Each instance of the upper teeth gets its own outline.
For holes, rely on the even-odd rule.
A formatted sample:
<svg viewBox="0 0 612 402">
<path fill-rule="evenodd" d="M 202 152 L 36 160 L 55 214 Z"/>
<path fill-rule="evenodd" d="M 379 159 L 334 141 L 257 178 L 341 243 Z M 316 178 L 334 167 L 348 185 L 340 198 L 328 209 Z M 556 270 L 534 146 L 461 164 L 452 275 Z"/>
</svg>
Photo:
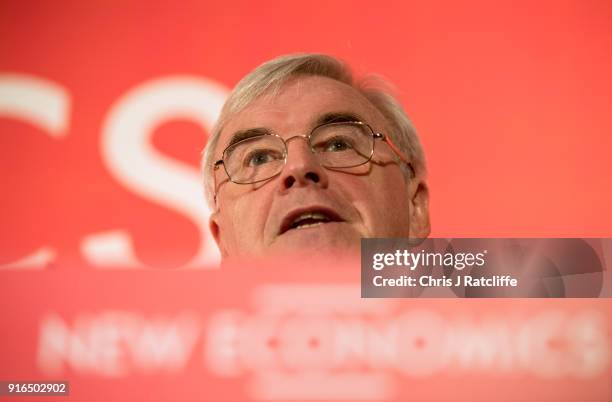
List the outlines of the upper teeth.
<svg viewBox="0 0 612 402">
<path fill-rule="evenodd" d="M 300 215 L 293 221 L 292 226 L 297 226 L 300 222 L 309 219 L 326 221 L 330 219 L 324 214 L 320 213 L 305 213 Z"/>
</svg>

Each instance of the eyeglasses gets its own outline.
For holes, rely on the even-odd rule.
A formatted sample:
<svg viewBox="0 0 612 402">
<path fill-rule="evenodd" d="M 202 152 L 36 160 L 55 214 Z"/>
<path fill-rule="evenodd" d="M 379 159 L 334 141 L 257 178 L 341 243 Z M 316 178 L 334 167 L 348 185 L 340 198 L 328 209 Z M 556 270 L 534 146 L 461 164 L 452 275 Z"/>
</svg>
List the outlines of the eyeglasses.
<svg viewBox="0 0 612 402">
<path fill-rule="evenodd" d="M 323 167 L 334 169 L 350 168 L 362 165 L 370 161 L 373 155 L 375 138 L 385 141 L 401 160 L 406 163 L 414 175 L 414 169 L 409 161 L 386 135 L 374 132 L 370 126 L 360 121 L 349 122 L 327 123 L 314 128 L 309 135 L 294 136 L 286 140 L 275 134 L 264 134 L 242 140 L 228 146 L 223 152 L 222 158 L 214 163 L 214 171 L 223 165 L 230 181 L 237 184 L 251 184 L 267 180 L 281 173 L 286 163 L 288 151 L 287 143 L 294 138 L 304 138 L 308 143 L 310 149 Z"/>
</svg>

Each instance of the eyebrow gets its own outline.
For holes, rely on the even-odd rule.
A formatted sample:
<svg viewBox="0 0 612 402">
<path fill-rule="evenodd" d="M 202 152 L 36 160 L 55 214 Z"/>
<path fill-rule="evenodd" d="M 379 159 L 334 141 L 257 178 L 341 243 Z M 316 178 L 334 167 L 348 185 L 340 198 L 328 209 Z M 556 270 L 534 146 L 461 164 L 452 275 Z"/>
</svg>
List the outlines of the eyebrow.
<svg viewBox="0 0 612 402">
<path fill-rule="evenodd" d="M 262 127 L 258 127 L 256 128 L 252 128 L 238 131 L 233 134 L 231 139 L 226 148 L 236 143 L 247 139 L 253 137 L 272 134 L 270 130 Z"/>
<path fill-rule="evenodd" d="M 317 126 L 325 124 L 341 122 L 350 122 L 363 121 L 356 113 L 350 112 L 340 111 L 342 112 L 331 112 L 324 114 L 317 119 L 315 125 Z"/>
</svg>

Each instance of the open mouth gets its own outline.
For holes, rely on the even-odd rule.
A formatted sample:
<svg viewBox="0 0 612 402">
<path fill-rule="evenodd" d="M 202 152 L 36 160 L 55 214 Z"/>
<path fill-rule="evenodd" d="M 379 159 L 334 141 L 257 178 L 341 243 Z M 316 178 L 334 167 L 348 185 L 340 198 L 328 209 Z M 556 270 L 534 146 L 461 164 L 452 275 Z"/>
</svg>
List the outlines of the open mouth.
<svg viewBox="0 0 612 402">
<path fill-rule="evenodd" d="M 291 230 L 296 230 L 310 228 L 332 222 L 339 222 L 343 220 L 334 212 L 329 210 L 316 209 L 318 210 L 303 211 L 290 214 L 283 221 L 279 234 L 283 234 Z"/>
</svg>

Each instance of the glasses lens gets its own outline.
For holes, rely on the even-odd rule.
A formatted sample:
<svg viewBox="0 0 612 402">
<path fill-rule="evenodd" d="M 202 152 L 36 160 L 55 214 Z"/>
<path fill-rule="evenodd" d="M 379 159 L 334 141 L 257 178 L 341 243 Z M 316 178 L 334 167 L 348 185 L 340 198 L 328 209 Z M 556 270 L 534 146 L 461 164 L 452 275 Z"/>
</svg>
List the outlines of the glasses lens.
<svg viewBox="0 0 612 402">
<path fill-rule="evenodd" d="M 319 155 L 322 165 L 328 167 L 341 168 L 357 166 L 365 163 L 371 158 L 373 151 L 373 143 L 374 139 L 371 131 L 367 125 L 358 123 L 333 123 L 318 127 L 312 134 L 310 140 L 312 151 Z"/>
<path fill-rule="evenodd" d="M 224 154 L 224 165 L 229 176 L 233 182 L 245 184 L 265 180 L 278 174 L 283 169 L 286 152 L 286 149 L 283 141 L 277 137 L 272 135 L 262 135 L 241 141 L 227 148 Z"/>
</svg>

